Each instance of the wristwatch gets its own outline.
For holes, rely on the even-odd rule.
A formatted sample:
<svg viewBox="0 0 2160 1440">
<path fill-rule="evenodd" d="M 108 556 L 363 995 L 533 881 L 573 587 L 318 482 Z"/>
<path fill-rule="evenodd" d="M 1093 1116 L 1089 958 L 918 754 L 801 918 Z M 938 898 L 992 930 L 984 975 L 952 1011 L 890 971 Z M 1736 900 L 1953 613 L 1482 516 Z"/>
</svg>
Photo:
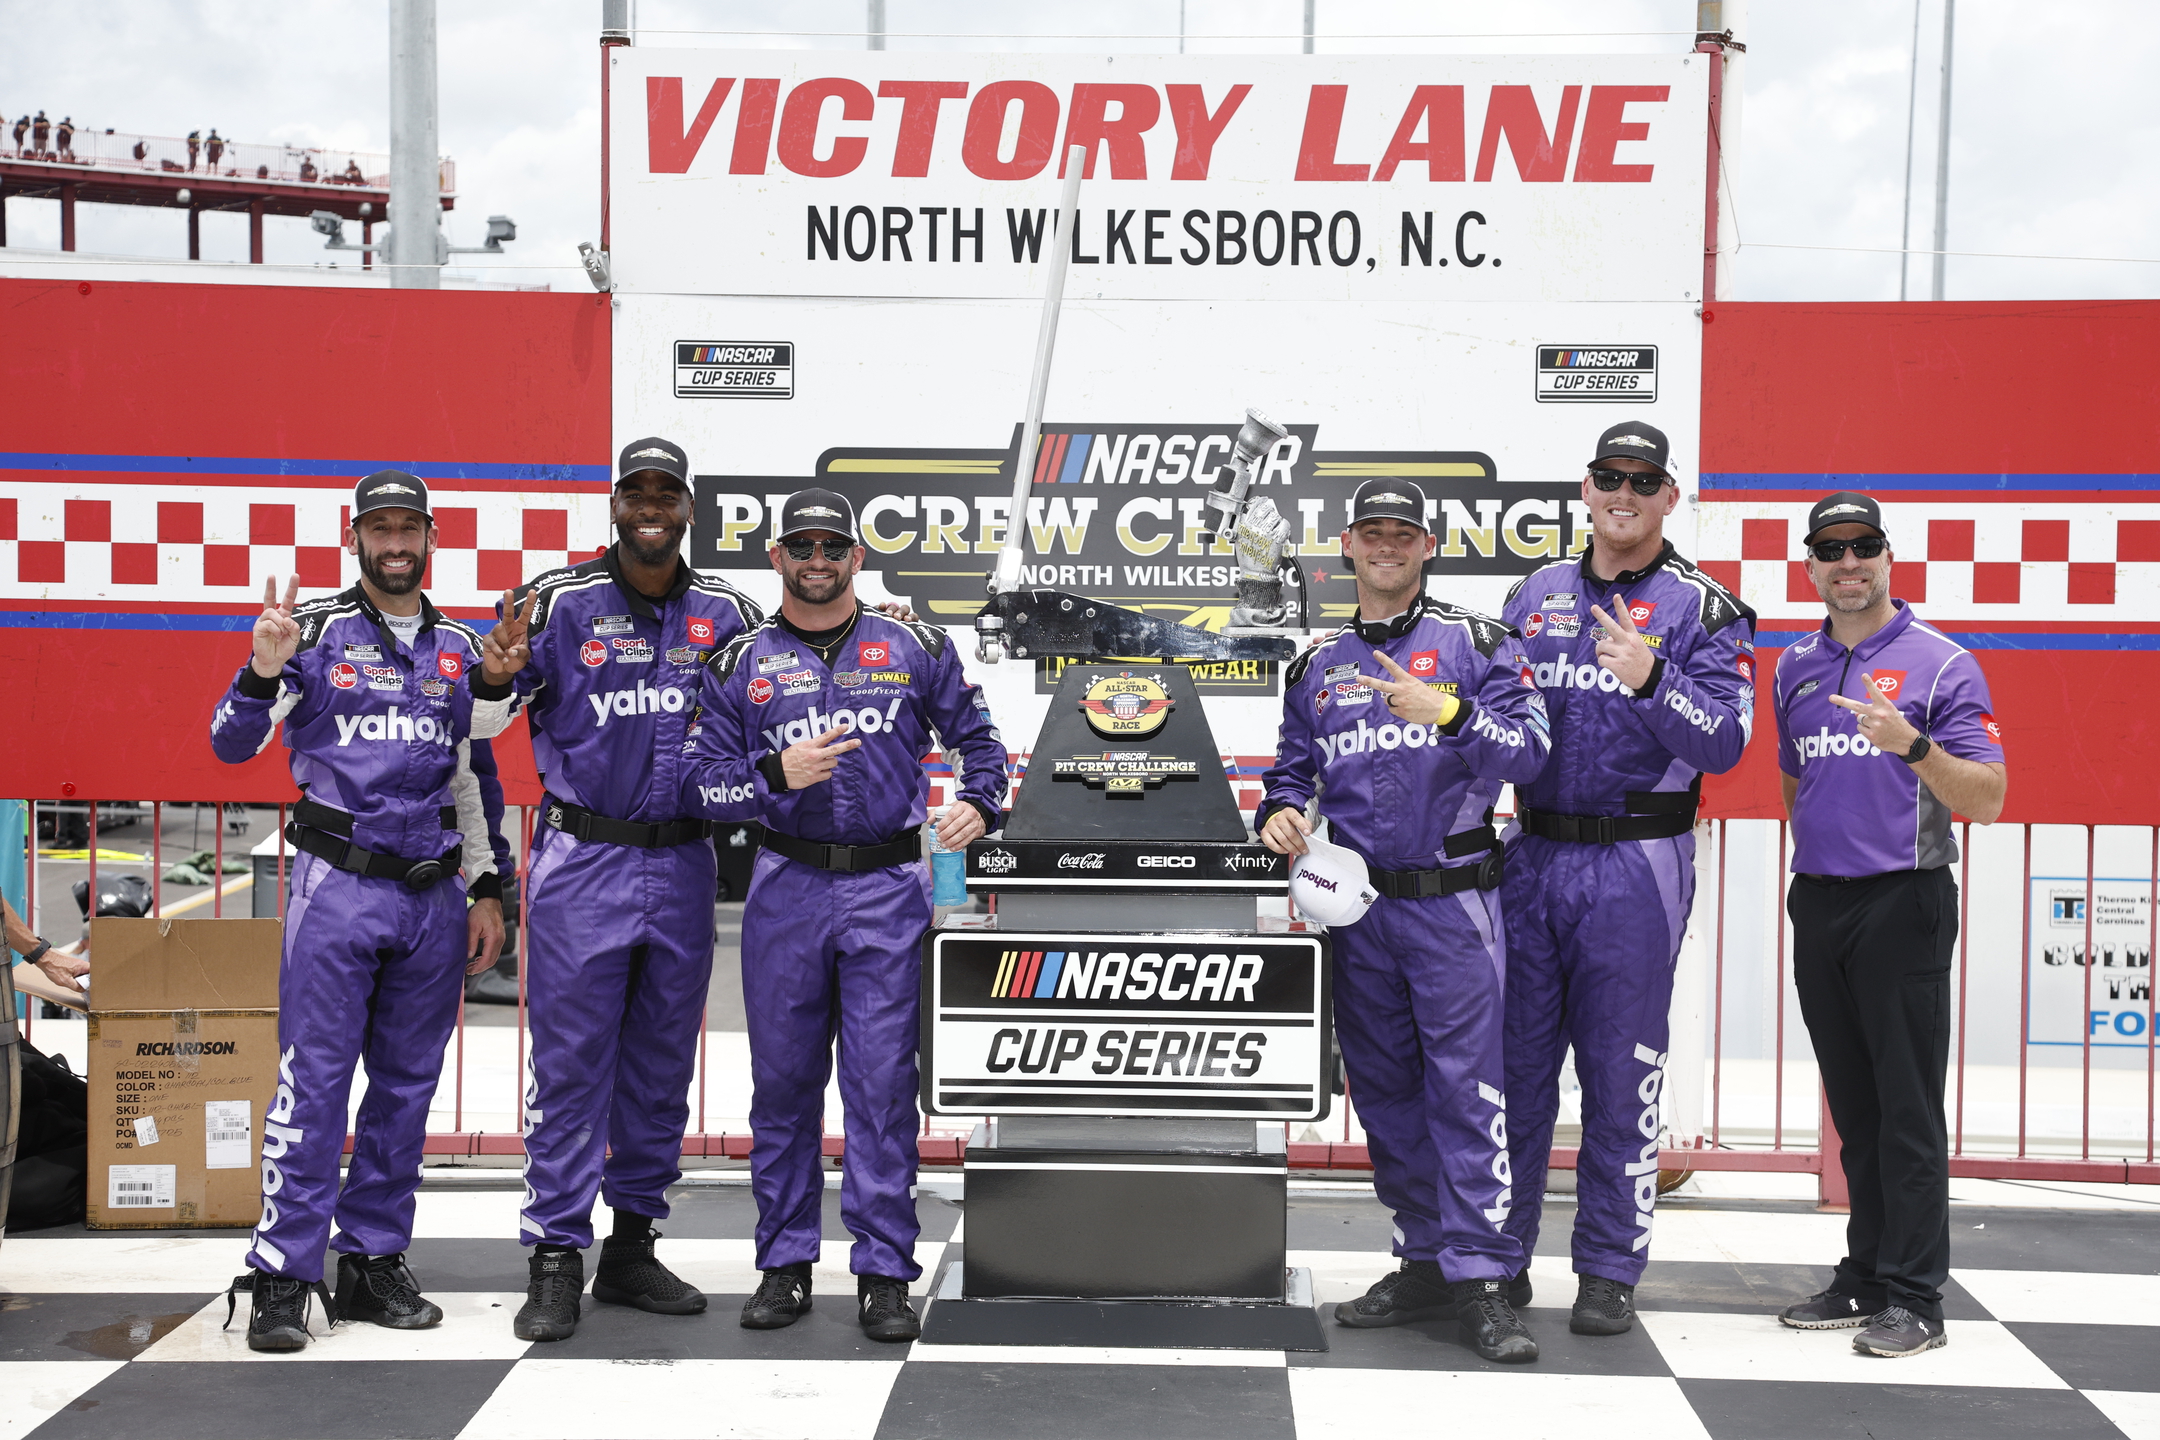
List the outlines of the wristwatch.
<svg viewBox="0 0 2160 1440">
<path fill-rule="evenodd" d="M 1932 748 L 1931 740 L 1924 734 L 1918 736 L 1912 746 L 1901 757 L 1908 765 L 1915 764 L 1924 758 Z"/>
<path fill-rule="evenodd" d="M 51 942 L 41 937 L 33 949 L 23 954 L 22 961 L 27 964 L 34 964 L 48 951 L 52 948 Z"/>
</svg>

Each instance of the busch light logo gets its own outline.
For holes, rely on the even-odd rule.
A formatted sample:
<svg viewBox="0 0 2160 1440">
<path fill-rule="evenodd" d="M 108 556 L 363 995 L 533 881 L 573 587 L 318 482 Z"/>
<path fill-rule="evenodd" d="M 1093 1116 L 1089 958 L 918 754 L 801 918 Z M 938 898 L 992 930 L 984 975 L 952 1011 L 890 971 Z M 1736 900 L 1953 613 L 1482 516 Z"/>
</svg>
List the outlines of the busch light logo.
<svg viewBox="0 0 2160 1440">
<path fill-rule="evenodd" d="M 978 853 L 974 858 L 978 872 L 987 875 L 1008 875 L 1017 869 L 1019 863 L 1017 855 L 1002 849 L 994 849 Z"/>
</svg>

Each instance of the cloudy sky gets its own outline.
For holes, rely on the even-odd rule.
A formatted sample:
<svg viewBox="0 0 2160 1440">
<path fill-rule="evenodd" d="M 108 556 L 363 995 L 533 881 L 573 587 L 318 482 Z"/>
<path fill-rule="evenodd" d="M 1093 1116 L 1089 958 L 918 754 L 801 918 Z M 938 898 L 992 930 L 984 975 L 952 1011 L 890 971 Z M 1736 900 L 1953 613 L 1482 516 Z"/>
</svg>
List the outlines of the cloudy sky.
<svg viewBox="0 0 2160 1440">
<path fill-rule="evenodd" d="M 2076 9 L 2077 33 L 2049 43 L 2028 3 L 1966 0 L 1958 7 L 1949 194 L 1949 250 L 2048 256 L 2160 257 L 2160 117 L 2147 88 L 2160 53 L 2160 12 L 2128 0 L 2095 0 Z M 385 7 L 348 0 L 286 0 L 274 7 L 228 0 L 77 0 L 70 5 L 10 6 L 0 62 L 0 108 L 10 117 L 40 108 L 89 128 L 175 135 L 212 127 L 237 139 L 388 150 Z M 1899 245 L 1914 10 L 1909 0 L 1754 0 L 1746 25 L 1744 129 L 1736 167 L 1741 299 L 1895 300 L 1899 270 Z M 521 227 L 512 255 L 533 269 L 487 259 L 460 267 L 468 274 L 579 287 L 574 244 L 597 234 L 597 0 L 439 0 L 442 149 L 458 162 L 460 207 L 446 222 L 453 244 L 479 244 L 488 213 L 509 213 Z M 1336 52 L 1667 52 L 1688 48 L 1694 0 L 1318 0 L 1318 49 Z M 1180 0 L 886 0 L 891 49 L 1175 51 L 1179 20 Z M 863 0 L 637 0 L 640 44 L 712 47 L 862 48 Z M 2160 293 L 2160 265 L 1952 257 L 1947 282 L 1949 299 L 2141 297 Z M 1189 51 L 1294 53 L 1302 0 L 1185 0 Z M 1920 66 L 1912 206 L 1913 248 L 1930 245 L 1943 0 L 1919 0 Z M 82 251 L 184 258 L 185 223 L 177 211 L 82 206 L 78 242 Z M 8 240 L 19 247 L 58 248 L 57 205 L 20 199 L 8 202 Z M 268 221 L 269 259 L 311 264 L 325 257 L 303 220 Z M 203 220 L 205 258 L 245 259 L 246 218 L 212 214 Z M 1927 296 L 1928 259 L 1914 259 L 1913 297 Z"/>
</svg>

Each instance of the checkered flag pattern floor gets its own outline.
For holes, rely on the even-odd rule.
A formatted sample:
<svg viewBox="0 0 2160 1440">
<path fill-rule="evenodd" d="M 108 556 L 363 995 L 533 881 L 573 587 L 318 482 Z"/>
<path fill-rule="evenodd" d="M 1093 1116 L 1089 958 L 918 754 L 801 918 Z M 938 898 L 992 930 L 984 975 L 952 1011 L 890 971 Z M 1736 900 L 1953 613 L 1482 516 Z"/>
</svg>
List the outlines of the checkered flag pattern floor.
<svg viewBox="0 0 2160 1440">
<path fill-rule="evenodd" d="M 1621 1338 L 1585 1339 L 1567 1332 L 1569 1206 L 1550 1205 L 1527 1320 L 1543 1350 L 1534 1367 L 1491 1366 L 1463 1347 L 1451 1321 L 1364 1332 L 1329 1325 L 1326 1354 L 873 1344 L 858 1332 L 836 1193 L 829 1190 L 814 1313 L 786 1331 L 746 1332 L 735 1318 L 754 1282 L 752 1200 L 740 1184 L 683 1186 L 660 1254 L 713 1298 L 703 1317 L 664 1318 L 591 1302 L 572 1341 L 526 1345 L 509 1333 L 526 1267 L 513 1235 L 517 1191 L 430 1183 L 421 1194 L 411 1265 L 448 1317 L 440 1329 L 416 1334 L 342 1325 L 296 1357 L 255 1356 L 244 1347 L 245 1308 L 225 1332 L 223 1289 L 239 1268 L 239 1233 L 50 1231 L 8 1238 L 0 1258 L 0 1436 L 253 1440 L 275 1437 L 612 1437 L 986 1437 L 1340 1437 L 1447 1432 L 1524 1438 L 1618 1433 L 1660 1437 L 2027 1436 L 2160 1438 L 2160 1235 L 2153 1211 L 1956 1209 L 1948 1348 L 1900 1362 L 1855 1356 L 1849 1331 L 1797 1333 L 1776 1324 L 1776 1308 L 1819 1287 L 1841 1248 L 1843 1221 L 1798 1203 L 1676 1204 L 1662 1210 L 1638 1328 Z M 1357 1293 L 1389 1267 L 1389 1218 L 1368 1193 L 1294 1196 L 1289 1221 L 1294 1264 L 1310 1267 L 1323 1308 Z M 963 1206 L 926 1192 L 920 1200 L 926 1281 L 963 1253 Z"/>
</svg>

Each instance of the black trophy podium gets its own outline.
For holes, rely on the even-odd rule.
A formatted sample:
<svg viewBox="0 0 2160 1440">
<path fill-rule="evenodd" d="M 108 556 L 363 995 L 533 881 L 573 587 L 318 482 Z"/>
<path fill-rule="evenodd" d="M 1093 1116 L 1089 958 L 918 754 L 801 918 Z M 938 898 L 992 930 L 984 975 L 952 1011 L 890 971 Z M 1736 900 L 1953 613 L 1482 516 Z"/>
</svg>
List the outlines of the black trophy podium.
<svg viewBox="0 0 2160 1440">
<path fill-rule="evenodd" d="M 925 938 L 922 1069 L 926 1113 L 982 1116 L 967 1147 L 964 1243 L 928 1308 L 924 1339 L 937 1343 L 1325 1350 L 1307 1275 L 1286 1268 L 1287 1123 L 1323 1118 L 1329 1106 L 1327 943 L 1322 935 L 1258 930 L 1255 899 L 1287 891 L 1287 861 L 1250 840 L 1189 672 L 1177 665 L 1085 664 L 1066 669 L 1004 832 L 968 847 L 969 890 L 996 896 L 994 924 L 949 923 Z"/>
</svg>

